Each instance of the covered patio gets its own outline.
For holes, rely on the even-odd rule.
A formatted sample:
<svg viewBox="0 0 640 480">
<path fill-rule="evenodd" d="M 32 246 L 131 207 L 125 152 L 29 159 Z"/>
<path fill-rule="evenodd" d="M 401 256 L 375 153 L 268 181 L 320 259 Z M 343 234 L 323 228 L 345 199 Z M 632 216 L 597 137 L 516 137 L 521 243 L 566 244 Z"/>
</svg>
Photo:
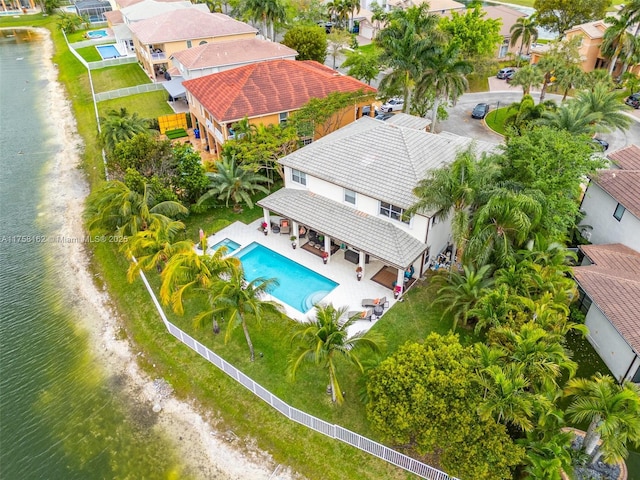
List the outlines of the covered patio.
<svg viewBox="0 0 640 480">
<path fill-rule="evenodd" d="M 296 236 L 296 241 L 303 249 L 323 258 L 326 263 L 330 263 L 333 259 L 340 259 L 354 264 L 354 272 L 365 278 L 370 278 L 401 296 L 404 290 L 414 281 L 415 265 L 420 265 L 427 246 L 391 222 L 373 216 L 305 190 L 284 188 L 259 201 L 258 205 L 263 207 L 265 225 L 272 225 L 272 213 L 292 221 L 291 235 Z M 388 277 L 395 270 L 395 280 Z M 301 227 L 306 233 L 304 238 L 301 234 Z"/>
</svg>

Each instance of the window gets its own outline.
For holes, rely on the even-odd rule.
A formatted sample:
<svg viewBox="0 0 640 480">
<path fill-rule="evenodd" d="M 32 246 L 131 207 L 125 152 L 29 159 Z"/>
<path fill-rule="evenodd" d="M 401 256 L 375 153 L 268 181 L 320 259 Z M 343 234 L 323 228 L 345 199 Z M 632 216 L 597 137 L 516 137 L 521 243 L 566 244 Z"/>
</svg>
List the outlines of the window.
<svg viewBox="0 0 640 480">
<path fill-rule="evenodd" d="M 279 123 L 282 125 L 287 123 L 288 113 L 289 112 L 283 112 L 279 114 Z"/>
<path fill-rule="evenodd" d="M 300 171 L 295 169 L 292 169 L 292 181 L 299 183 L 306 186 L 306 173 Z"/>
<path fill-rule="evenodd" d="M 186 43 L 187 48 L 192 48 L 192 44 L 191 40 L 187 40 Z"/>
<path fill-rule="evenodd" d="M 207 44 L 207 41 L 203 40 L 199 42 L 199 45 L 203 45 Z"/>
<path fill-rule="evenodd" d="M 392 219 L 400 221 L 404 223 L 409 223 L 409 219 L 404 217 L 404 209 L 388 203 L 384 202 L 380 202 L 380 214 L 388 217 Z"/>
<path fill-rule="evenodd" d="M 313 138 L 309 137 L 301 139 L 301 142 L 302 146 L 308 145 L 313 142 Z"/>
<path fill-rule="evenodd" d="M 618 203 L 615 210 L 613 215 L 616 220 L 621 221 L 621 219 L 626 209 L 625 208 L 625 207 Z"/>
<path fill-rule="evenodd" d="M 344 201 L 353 205 L 357 204 L 356 203 L 356 192 L 346 189 L 344 189 Z"/>
</svg>

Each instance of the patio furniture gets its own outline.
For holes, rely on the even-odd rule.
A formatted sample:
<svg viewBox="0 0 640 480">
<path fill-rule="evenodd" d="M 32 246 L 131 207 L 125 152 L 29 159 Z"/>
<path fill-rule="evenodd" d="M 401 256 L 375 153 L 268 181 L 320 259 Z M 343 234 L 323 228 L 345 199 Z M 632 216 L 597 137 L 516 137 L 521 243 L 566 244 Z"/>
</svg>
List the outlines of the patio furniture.
<svg viewBox="0 0 640 480">
<path fill-rule="evenodd" d="M 271 229 L 273 233 L 280 233 L 281 231 L 281 229 L 279 225 L 274 223 L 271 224 Z"/>
<path fill-rule="evenodd" d="M 279 228 L 280 226 L 280 233 L 283 234 L 290 234 L 291 232 L 290 220 L 286 219 L 282 219 L 281 218 Z"/>
<path fill-rule="evenodd" d="M 348 261 L 355 264 L 358 264 L 359 260 L 359 252 L 358 252 L 354 250 L 347 249 L 344 254 L 344 258 Z M 365 256 L 365 264 L 369 264 L 369 256 L 367 253 Z"/>
<path fill-rule="evenodd" d="M 362 307 L 374 307 L 374 308 L 379 306 L 383 308 L 388 308 L 389 304 L 389 303 L 386 298 L 387 297 L 379 297 L 381 298 L 371 299 L 363 299 L 361 303 Z"/>
<path fill-rule="evenodd" d="M 376 319 L 376 316 L 374 314 L 373 309 L 369 308 L 366 309 L 362 311 L 349 311 L 347 314 L 347 318 L 351 318 L 355 316 L 359 317 L 356 319 L 363 319 L 371 321 Z"/>
</svg>

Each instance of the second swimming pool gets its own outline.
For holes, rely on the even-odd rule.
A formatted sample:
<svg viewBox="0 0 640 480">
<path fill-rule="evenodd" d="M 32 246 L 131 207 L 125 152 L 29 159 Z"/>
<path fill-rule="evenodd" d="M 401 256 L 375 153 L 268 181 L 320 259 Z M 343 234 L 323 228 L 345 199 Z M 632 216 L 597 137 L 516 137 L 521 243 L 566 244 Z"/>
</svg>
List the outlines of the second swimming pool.
<svg viewBox="0 0 640 480">
<path fill-rule="evenodd" d="M 96 48 L 100 54 L 103 59 L 114 58 L 116 58 L 122 56 L 114 45 L 99 45 L 101 46 L 96 46 Z"/>
<path fill-rule="evenodd" d="M 254 242 L 239 251 L 236 255 L 241 261 L 244 269 L 246 280 L 251 281 L 259 277 L 268 278 L 276 278 L 280 284 L 268 293 L 290 306 L 304 313 L 308 312 L 313 306 L 329 294 L 339 284 L 281 255 L 266 247 Z"/>
</svg>

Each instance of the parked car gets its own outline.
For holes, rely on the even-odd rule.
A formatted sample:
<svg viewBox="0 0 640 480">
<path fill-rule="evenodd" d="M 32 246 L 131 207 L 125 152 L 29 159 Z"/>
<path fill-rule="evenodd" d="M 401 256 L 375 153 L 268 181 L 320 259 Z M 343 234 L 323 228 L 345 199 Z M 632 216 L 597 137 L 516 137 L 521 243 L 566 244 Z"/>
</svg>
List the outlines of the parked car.
<svg viewBox="0 0 640 480">
<path fill-rule="evenodd" d="M 374 119 L 378 120 L 385 121 L 392 117 L 394 114 L 390 112 L 388 113 L 381 113 L 375 116 Z"/>
<path fill-rule="evenodd" d="M 507 83 L 510 83 L 513 79 L 516 74 L 516 71 L 515 71 L 508 73 L 505 77 Z"/>
<path fill-rule="evenodd" d="M 380 107 L 380 111 L 383 113 L 398 111 L 403 109 L 404 100 L 401 98 L 392 98 Z"/>
<path fill-rule="evenodd" d="M 500 79 L 505 79 L 508 74 L 510 74 L 515 73 L 516 69 L 512 67 L 507 67 L 500 70 L 499 71 L 497 75 L 497 78 Z"/>
<path fill-rule="evenodd" d="M 625 104 L 631 106 L 636 109 L 640 108 L 640 92 L 631 95 L 625 99 Z"/>
<path fill-rule="evenodd" d="M 485 103 L 478 103 L 474 108 L 471 114 L 471 117 L 477 119 L 484 119 L 487 114 L 489 111 L 489 105 Z"/>
<path fill-rule="evenodd" d="M 601 151 L 606 151 L 609 147 L 609 146 L 608 142 L 602 139 L 594 137 L 592 140 L 593 143 L 597 146 L 598 146 L 603 150 Z"/>
</svg>

